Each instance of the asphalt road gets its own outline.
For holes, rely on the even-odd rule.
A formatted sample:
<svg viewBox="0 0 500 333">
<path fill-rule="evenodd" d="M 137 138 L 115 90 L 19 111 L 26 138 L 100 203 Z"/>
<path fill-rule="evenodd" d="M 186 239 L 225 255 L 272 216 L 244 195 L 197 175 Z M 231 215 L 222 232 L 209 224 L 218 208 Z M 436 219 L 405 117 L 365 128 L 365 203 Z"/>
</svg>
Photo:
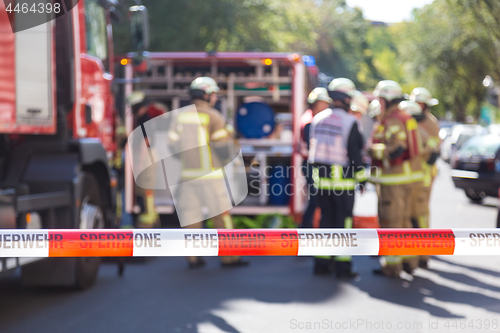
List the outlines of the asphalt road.
<svg viewBox="0 0 500 333">
<path fill-rule="evenodd" d="M 372 275 L 371 271 L 378 266 L 377 258 L 357 257 L 353 260 L 360 273 L 360 278 L 348 282 L 336 280 L 333 276 L 317 277 L 312 275 L 312 259 L 296 257 L 251 257 L 251 266 L 234 269 L 221 269 L 217 258 L 208 258 L 206 267 L 199 270 L 189 270 L 183 258 L 162 258 L 128 263 L 123 277 L 118 277 L 116 264 L 103 264 L 97 284 L 89 291 L 79 292 L 63 289 L 23 288 L 16 279 L 0 279 L 0 332 L 255 332 L 500 332 L 500 257 L 470 256 L 440 256 L 431 258 L 429 270 L 418 269 L 415 274 L 404 279 L 390 279 Z M 470 203 L 463 193 L 453 187 L 447 165 L 441 164 L 440 173 L 436 181 L 432 198 L 431 215 L 431 227 L 466 227 L 491 228 L 495 226 L 497 200 L 489 198 L 481 205 Z M 368 193 L 355 208 L 369 210 L 373 205 L 373 193 Z"/>
</svg>

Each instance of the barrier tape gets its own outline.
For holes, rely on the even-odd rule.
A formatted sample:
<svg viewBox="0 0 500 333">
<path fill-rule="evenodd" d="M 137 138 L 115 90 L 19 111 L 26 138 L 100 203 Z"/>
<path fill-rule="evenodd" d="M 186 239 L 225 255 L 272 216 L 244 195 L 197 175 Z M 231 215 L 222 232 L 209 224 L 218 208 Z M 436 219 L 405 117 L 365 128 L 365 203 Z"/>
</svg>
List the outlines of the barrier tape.
<svg viewBox="0 0 500 333">
<path fill-rule="evenodd" d="M 115 230 L 111 229 L 71 230 L 40 229 L 34 230 L 2 229 L 0 233 L 0 257 L 91 257 L 136 256 L 143 257 L 166 256 L 302 256 L 325 255 L 500 255 L 500 229 L 230 229 L 149 229 Z"/>
</svg>

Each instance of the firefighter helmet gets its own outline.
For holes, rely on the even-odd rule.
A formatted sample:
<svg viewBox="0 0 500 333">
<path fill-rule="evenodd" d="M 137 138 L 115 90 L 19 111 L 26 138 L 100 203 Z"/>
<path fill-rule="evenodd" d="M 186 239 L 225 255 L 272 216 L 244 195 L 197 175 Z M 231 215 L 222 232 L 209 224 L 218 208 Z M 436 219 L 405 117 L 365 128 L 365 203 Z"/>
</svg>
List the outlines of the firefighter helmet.
<svg viewBox="0 0 500 333">
<path fill-rule="evenodd" d="M 146 98 L 146 96 L 144 92 L 142 91 L 133 91 L 127 98 L 127 103 L 132 106 L 139 105 L 137 104 L 143 103 Z"/>
<path fill-rule="evenodd" d="M 322 87 L 318 87 L 314 89 L 313 89 L 309 95 L 307 101 L 309 104 L 313 104 L 317 101 L 323 101 L 328 103 L 332 103 L 332 99 L 329 97 L 327 89 Z"/>
<path fill-rule="evenodd" d="M 399 109 L 404 111 L 413 116 L 418 116 L 422 114 L 422 108 L 417 102 L 409 101 L 401 101 L 403 102 L 399 103 Z"/>
<path fill-rule="evenodd" d="M 401 87 L 397 82 L 390 80 L 383 80 L 378 83 L 373 93 L 375 97 L 383 98 L 389 102 L 390 102 L 395 99 L 404 97 L 403 91 Z"/>
<path fill-rule="evenodd" d="M 335 91 L 344 93 L 350 96 L 355 90 L 356 92 L 356 88 L 354 84 L 350 79 L 344 78 L 337 78 L 333 80 L 329 83 L 328 90 L 334 92 Z"/>
<path fill-rule="evenodd" d="M 380 115 L 381 113 L 381 106 L 379 101 L 378 100 L 374 100 L 369 104 L 368 111 L 368 115 L 372 118 L 374 118 Z"/>
<path fill-rule="evenodd" d="M 413 89 L 413 90 L 410 96 L 410 101 L 416 102 L 419 103 L 423 103 L 430 107 L 437 105 L 439 102 L 437 99 L 433 98 L 429 90 L 425 88 L 421 87 L 420 87 Z"/>
<path fill-rule="evenodd" d="M 367 111 L 369 106 L 369 102 L 365 95 L 361 92 L 356 90 L 352 93 L 352 96 L 350 106 L 352 111 L 359 112 L 364 115 L 365 115 Z"/>
<path fill-rule="evenodd" d="M 199 77 L 192 81 L 192 82 L 190 86 L 190 91 L 199 90 L 203 91 L 206 94 L 210 94 L 214 92 L 218 92 L 220 90 L 215 80 L 209 77 Z"/>
<path fill-rule="evenodd" d="M 147 106 L 147 114 L 148 114 L 153 118 L 157 116 L 162 115 L 168 112 L 168 108 L 164 104 L 157 102 L 152 102 L 154 103 L 149 103 Z"/>
</svg>

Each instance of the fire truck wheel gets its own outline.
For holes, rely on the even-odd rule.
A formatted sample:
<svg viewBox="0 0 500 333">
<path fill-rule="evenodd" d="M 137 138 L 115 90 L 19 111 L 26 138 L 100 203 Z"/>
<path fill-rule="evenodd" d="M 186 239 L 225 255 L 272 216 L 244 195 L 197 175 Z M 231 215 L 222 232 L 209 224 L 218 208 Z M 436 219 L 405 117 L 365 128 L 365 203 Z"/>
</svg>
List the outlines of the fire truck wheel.
<svg viewBox="0 0 500 333">
<path fill-rule="evenodd" d="M 99 229 L 104 228 L 105 225 L 103 201 L 100 197 L 100 192 L 98 183 L 95 177 L 90 173 L 84 173 L 81 185 L 81 202 L 79 218 L 79 229 Z M 77 289 L 85 289 L 93 285 L 96 279 L 101 259 L 96 257 L 90 257 L 86 258 L 76 258 L 76 265 L 75 270 L 76 281 L 75 285 Z"/>
</svg>

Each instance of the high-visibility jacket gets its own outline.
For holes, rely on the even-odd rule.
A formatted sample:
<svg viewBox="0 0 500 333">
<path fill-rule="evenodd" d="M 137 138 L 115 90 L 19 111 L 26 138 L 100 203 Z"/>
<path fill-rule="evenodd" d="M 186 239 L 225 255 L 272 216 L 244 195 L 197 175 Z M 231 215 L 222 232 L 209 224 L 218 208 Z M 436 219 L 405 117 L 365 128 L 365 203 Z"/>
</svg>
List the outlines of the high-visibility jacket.
<svg viewBox="0 0 500 333">
<path fill-rule="evenodd" d="M 169 139 L 173 142 L 177 142 L 188 147 L 198 146 L 197 148 L 185 149 L 178 147 L 178 151 L 181 151 L 181 162 L 182 166 L 181 175 L 182 179 L 193 179 L 203 177 L 206 179 L 211 178 L 224 178 L 223 174 L 220 169 L 223 165 L 218 156 L 212 152 L 214 143 L 233 142 L 233 127 L 227 124 L 223 116 L 216 110 L 211 107 L 208 102 L 196 99 L 194 102 L 197 112 L 191 111 L 180 113 L 175 121 L 173 128 L 169 133 Z"/>
<path fill-rule="evenodd" d="M 417 124 L 421 127 L 428 133 L 428 137 L 424 144 L 426 150 L 429 154 L 429 158 L 434 162 L 440 153 L 440 148 L 441 140 L 439 136 L 440 126 L 439 128 L 439 123 L 436 117 L 429 112 L 427 110 L 424 114 L 424 119 Z M 435 163 L 431 163 L 430 170 L 431 168 L 431 176 L 434 177 L 437 175 L 437 167 Z"/>
<path fill-rule="evenodd" d="M 440 150 L 439 125 L 437 120 L 429 111 L 424 114 L 415 117 L 418 124 L 418 129 L 421 139 L 423 148 L 421 153 L 422 159 L 422 165 L 424 173 L 423 185 L 427 187 L 431 186 L 432 180 L 437 174 L 437 168 L 435 164 L 437 157 L 439 156 Z"/>
<path fill-rule="evenodd" d="M 380 123 L 372 134 L 371 143 L 369 148 L 369 152 L 372 158 L 372 164 L 370 181 L 376 183 L 383 185 L 393 185 L 404 184 L 422 181 L 424 176 L 422 168 L 422 160 L 420 153 L 422 149 L 422 145 L 416 120 L 408 114 L 394 105 L 385 112 Z"/>
<path fill-rule="evenodd" d="M 422 144 L 421 158 L 422 168 L 424 174 L 423 181 L 423 186 L 428 187 L 431 185 L 432 177 L 432 173 L 431 171 L 433 166 L 432 166 L 427 163 L 431 156 L 431 151 L 427 144 L 429 140 L 429 134 L 423 126 L 421 126 L 421 122 L 417 118 L 418 127 L 418 131 L 421 138 Z"/>
<path fill-rule="evenodd" d="M 366 173 L 362 159 L 363 139 L 358 128 L 358 124 L 355 117 L 342 109 L 336 108 L 334 109 L 327 109 L 318 113 L 312 120 L 310 130 L 310 141 L 309 162 L 314 164 L 313 177 L 316 187 L 323 189 L 347 190 L 351 190 L 355 189 L 356 183 L 366 181 Z"/>
</svg>

